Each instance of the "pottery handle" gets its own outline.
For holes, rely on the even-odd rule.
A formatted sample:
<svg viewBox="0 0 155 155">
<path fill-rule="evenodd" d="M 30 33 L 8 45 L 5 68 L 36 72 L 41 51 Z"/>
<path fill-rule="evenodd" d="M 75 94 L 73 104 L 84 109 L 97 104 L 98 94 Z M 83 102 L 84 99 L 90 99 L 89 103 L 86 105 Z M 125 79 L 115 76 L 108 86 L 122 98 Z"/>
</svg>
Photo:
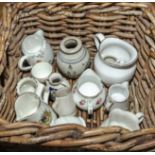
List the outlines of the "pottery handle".
<svg viewBox="0 0 155 155">
<path fill-rule="evenodd" d="M 98 51 L 101 43 L 105 38 L 105 36 L 101 33 L 97 33 L 96 35 L 95 33 L 94 39 L 95 45 L 97 49 Z"/>
<path fill-rule="evenodd" d="M 93 107 L 90 101 L 88 99 L 87 101 L 88 113 L 88 115 L 93 115 Z"/>
<path fill-rule="evenodd" d="M 144 118 L 144 114 L 142 112 L 138 112 L 136 115 L 136 116 L 138 119 L 139 123 L 141 123 L 142 122 Z"/>
<path fill-rule="evenodd" d="M 57 113 L 59 112 L 57 112 L 58 106 L 59 104 L 57 100 L 56 99 L 52 106 L 53 110 Z"/>
<path fill-rule="evenodd" d="M 24 71 L 28 71 L 32 69 L 32 66 L 31 65 L 27 66 L 24 66 L 24 62 L 25 62 L 32 56 L 30 56 L 24 55 L 26 56 L 22 56 L 19 61 L 18 64 L 18 68 L 19 66 L 20 70 Z"/>
<path fill-rule="evenodd" d="M 107 103 L 106 101 L 105 107 L 107 111 L 109 111 L 111 106 L 112 106 L 113 103 L 109 101 Z"/>
<path fill-rule="evenodd" d="M 85 127 L 86 127 L 86 124 L 83 118 L 79 117 L 78 117 L 81 122 L 81 125 Z"/>
<path fill-rule="evenodd" d="M 43 98 L 44 103 L 48 104 L 49 99 L 49 95 L 50 95 L 49 91 L 44 91 Z"/>
<path fill-rule="evenodd" d="M 37 85 L 36 93 L 38 96 L 38 97 L 42 98 L 42 94 L 45 87 L 43 84 L 38 81 L 37 80 L 38 87 Z"/>
</svg>

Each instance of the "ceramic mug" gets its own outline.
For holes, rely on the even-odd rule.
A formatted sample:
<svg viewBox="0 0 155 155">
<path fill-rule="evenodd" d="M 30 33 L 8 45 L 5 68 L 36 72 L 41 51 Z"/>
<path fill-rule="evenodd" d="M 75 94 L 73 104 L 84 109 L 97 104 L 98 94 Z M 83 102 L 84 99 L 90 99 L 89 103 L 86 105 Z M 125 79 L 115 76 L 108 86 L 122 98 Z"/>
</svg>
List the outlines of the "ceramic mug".
<svg viewBox="0 0 155 155">
<path fill-rule="evenodd" d="M 76 104 L 80 109 L 85 110 L 87 111 L 89 115 L 92 115 L 94 110 L 95 110 L 100 107 L 101 107 L 105 99 L 106 93 L 105 88 L 102 83 L 100 78 L 98 76 L 93 70 L 89 69 L 83 72 L 83 73 L 74 85 L 72 91 L 73 95 L 73 99 Z"/>
<path fill-rule="evenodd" d="M 79 38 L 71 36 L 68 36 L 61 41 L 60 46 L 60 52 L 58 52 L 57 57 L 57 64 L 59 69 L 66 77 L 74 79 L 80 76 L 83 71 L 87 68 L 90 63 L 88 62 L 90 62 L 89 58 L 90 58 L 89 54 L 87 50 L 82 44 L 81 40 Z"/>
<path fill-rule="evenodd" d="M 54 62 L 53 61 L 54 56 L 53 51 L 49 43 L 45 40 L 44 35 L 44 34 L 43 30 L 39 29 L 33 34 L 28 36 L 23 40 L 22 45 L 22 53 L 25 55 L 21 57 L 18 63 L 18 66 L 21 70 L 26 71 L 30 70 L 33 66 L 36 63 L 40 61 L 45 61 L 50 63 Z M 28 66 L 24 66 L 25 62 L 27 62 Z"/>
<path fill-rule="evenodd" d="M 17 99 L 15 103 L 16 121 L 21 121 L 25 120 L 39 122 L 50 125 L 51 124 L 52 124 L 54 120 L 55 122 L 56 116 L 52 109 L 39 98 L 36 94 L 31 92 L 27 92 L 20 95 Z"/>
<path fill-rule="evenodd" d="M 77 111 L 76 109 L 76 105 L 73 100 L 72 91 L 71 93 L 71 89 L 70 87 L 68 88 L 62 88 L 61 91 L 57 92 L 55 101 L 52 106 L 55 112 L 60 116 L 68 116 L 75 115 Z"/>
<path fill-rule="evenodd" d="M 46 82 L 46 79 L 47 81 L 52 73 L 53 69 L 52 65 L 47 62 L 41 61 L 43 62 L 39 62 L 35 64 L 32 68 L 31 73 L 32 76 L 40 82 Z"/>
<path fill-rule="evenodd" d="M 128 104 L 129 93 L 128 86 L 128 82 L 124 82 L 120 84 L 115 84 L 110 86 L 108 93 L 107 100 L 106 98 L 105 106 L 106 110 L 110 111 L 114 109 L 119 108 L 124 110 L 128 110 L 129 105 Z"/>
<path fill-rule="evenodd" d="M 52 125 L 56 125 L 67 124 L 76 124 L 81 125 L 85 127 L 86 127 L 86 124 L 84 120 L 82 119 L 84 118 L 72 116 L 63 116 L 65 117 L 61 117 L 55 120 Z"/>
<path fill-rule="evenodd" d="M 138 130 L 140 129 L 139 124 L 143 121 L 144 117 L 144 114 L 141 112 L 136 113 L 138 114 L 134 114 L 131 112 L 120 109 L 115 109 L 111 111 L 107 120 L 106 120 L 102 123 L 101 127 L 117 126 L 119 126 L 125 128 L 131 131 Z"/>
<path fill-rule="evenodd" d="M 95 57 L 94 62 L 94 66 L 95 70 L 102 80 L 106 85 L 111 85 L 117 83 L 121 83 L 125 81 L 130 81 L 132 78 L 134 74 L 136 69 L 137 51 L 132 45 L 125 41 L 117 38 L 111 38 L 113 37 L 105 38 L 105 36 L 101 33 L 97 33 L 94 37 L 95 44 L 98 51 L 98 52 Z"/>
</svg>

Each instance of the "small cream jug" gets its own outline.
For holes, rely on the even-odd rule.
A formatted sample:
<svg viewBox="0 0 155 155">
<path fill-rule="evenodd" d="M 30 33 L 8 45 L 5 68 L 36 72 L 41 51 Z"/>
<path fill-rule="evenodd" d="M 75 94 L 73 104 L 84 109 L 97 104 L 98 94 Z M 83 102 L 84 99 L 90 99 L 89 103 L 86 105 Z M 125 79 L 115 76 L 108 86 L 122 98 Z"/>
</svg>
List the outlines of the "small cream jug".
<svg viewBox="0 0 155 155">
<path fill-rule="evenodd" d="M 58 52 L 57 57 L 57 64 L 59 69 L 66 77 L 74 79 L 80 76 L 81 73 L 88 67 L 89 63 L 89 54 L 87 50 L 82 44 L 81 40 L 79 38 L 71 36 L 65 38 L 61 41 L 60 48 L 60 52 Z"/>
<path fill-rule="evenodd" d="M 21 121 L 25 120 L 39 122 L 50 125 L 57 117 L 56 116 L 52 109 L 39 98 L 36 94 L 31 92 L 27 92 L 20 95 L 17 99 L 15 103 L 16 121 Z"/>
<path fill-rule="evenodd" d="M 137 112 L 139 113 L 134 114 L 131 112 L 120 109 L 115 109 L 111 111 L 108 118 L 102 123 L 101 127 L 117 126 L 119 126 L 127 129 L 131 131 L 138 130 L 140 129 L 139 124 L 143 121 L 144 117 L 144 114 L 141 112 Z"/>
<path fill-rule="evenodd" d="M 125 110 L 128 110 L 129 105 L 128 104 L 129 93 L 128 86 L 128 82 L 126 82 L 128 81 L 124 82 L 120 84 L 115 84 L 110 86 L 106 100 L 105 105 L 106 110 L 110 111 L 117 108 Z"/>
<path fill-rule="evenodd" d="M 95 44 L 98 51 L 98 52 L 95 57 L 94 62 L 94 67 L 96 72 L 100 77 L 104 83 L 104 84 L 109 85 L 111 85 L 117 83 L 121 83 L 125 81 L 130 81 L 132 78 L 134 74 L 136 69 L 137 51 L 132 45 L 125 41 L 117 38 L 111 38 L 113 37 L 105 38 L 105 36 L 101 33 L 97 33 L 94 37 Z"/>
<path fill-rule="evenodd" d="M 74 85 L 72 91 L 73 95 L 73 99 L 77 106 L 81 109 L 88 111 L 88 114 L 91 115 L 93 114 L 93 111 L 102 106 L 103 103 L 105 99 L 106 95 L 105 87 L 103 85 L 100 78 L 98 76 L 93 70 L 89 69 L 85 70 Z"/>
<path fill-rule="evenodd" d="M 46 40 L 44 37 L 44 33 L 43 30 L 39 29 L 33 34 L 28 36 L 23 40 L 22 45 L 22 53 L 25 55 L 21 57 L 18 63 L 18 66 L 21 70 L 26 71 L 30 70 L 35 63 L 39 61 L 45 61 L 51 63 L 53 62 L 53 58 L 54 56 L 53 51 L 50 45 Z M 24 66 L 25 61 L 26 62 L 30 65 L 28 66 Z"/>
</svg>

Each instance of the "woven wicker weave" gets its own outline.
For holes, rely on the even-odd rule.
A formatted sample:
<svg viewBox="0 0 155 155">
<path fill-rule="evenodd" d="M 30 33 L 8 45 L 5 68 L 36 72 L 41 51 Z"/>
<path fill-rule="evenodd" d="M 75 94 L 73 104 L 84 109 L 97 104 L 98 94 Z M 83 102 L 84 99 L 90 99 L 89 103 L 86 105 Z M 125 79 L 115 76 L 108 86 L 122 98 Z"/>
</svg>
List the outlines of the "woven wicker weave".
<svg viewBox="0 0 155 155">
<path fill-rule="evenodd" d="M 155 147 L 155 10 L 150 3 L 14 3 L 10 4 L 6 4 L 3 10 L 2 20 L 0 24 L 0 85 L 2 92 L 0 99 L 0 142 L 5 142 L 23 144 L 35 144 L 41 147 L 62 148 L 79 150 L 110 151 L 152 151 Z M 83 117 L 87 124 L 87 128 L 76 125 L 63 125 L 55 127 L 49 127 L 41 124 L 29 122 L 15 122 L 15 118 L 14 103 L 17 96 L 16 93 L 16 85 L 20 78 L 29 75 L 29 73 L 24 74 L 18 69 L 17 64 L 21 54 L 21 44 L 23 37 L 34 32 L 39 28 L 44 29 L 46 38 L 50 43 L 53 48 L 55 53 L 59 51 L 59 45 L 61 40 L 66 36 L 71 35 L 80 37 L 83 42 L 89 50 L 92 60 L 96 52 L 93 39 L 93 35 L 97 32 L 101 32 L 107 36 L 111 35 L 125 40 L 132 44 L 137 48 L 138 52 L 137 70 L 134 78 L 130 85 L 130 111 L 135 112 L 143 111 L 145 115 L 144 120 L 140 126 L 142 130 L 130 132 L 122 128 L 117 127 L 105 128 L 100 128 L 100 123 L 108 117 L 103 106 L 94 113 L 94 119 L 89 119 L 86 112 L 78 110 L 78 115 Z M 56 62 L 54 65 L 55 70 L 57 70 Z M 75 81 L 69 80 L 72 84 Z"/>
</svg>

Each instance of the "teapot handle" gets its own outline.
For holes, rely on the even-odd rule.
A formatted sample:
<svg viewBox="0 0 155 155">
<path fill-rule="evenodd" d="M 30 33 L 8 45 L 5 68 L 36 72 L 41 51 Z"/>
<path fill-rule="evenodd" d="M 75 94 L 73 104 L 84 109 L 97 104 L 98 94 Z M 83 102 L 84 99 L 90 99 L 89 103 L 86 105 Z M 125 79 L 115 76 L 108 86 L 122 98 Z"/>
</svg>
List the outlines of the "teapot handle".
<svg viewBox="0 0 155 155">
<path fill-rule="evenodd" d="M 142 122 L 144 118 L 144 114 L 142 112 L 138 112 L 136 115 L 137 119 L 138 117 L 138 122 L 141 123 Z"/>
<path fill-rule="evenodd" d="M 101 42 L 105 39 L 105 36 L 101 33 L 97 33 L 96 35 L 95 33 L 94 39 L 95 45 L 97 49 L 98 50 L 99 50 Z"/>
<path fill-rule="evenodd" d="M 32 67 L 31 65 L 27 66 L 24 66 L 24 62 L 28 60 L 31 56 L 24 55 L 26 56 L 22 56 L 19 61 L 18 63 L 18 67 L 23 71 L 27 71 L 33 68 Z"/>
</svg>

